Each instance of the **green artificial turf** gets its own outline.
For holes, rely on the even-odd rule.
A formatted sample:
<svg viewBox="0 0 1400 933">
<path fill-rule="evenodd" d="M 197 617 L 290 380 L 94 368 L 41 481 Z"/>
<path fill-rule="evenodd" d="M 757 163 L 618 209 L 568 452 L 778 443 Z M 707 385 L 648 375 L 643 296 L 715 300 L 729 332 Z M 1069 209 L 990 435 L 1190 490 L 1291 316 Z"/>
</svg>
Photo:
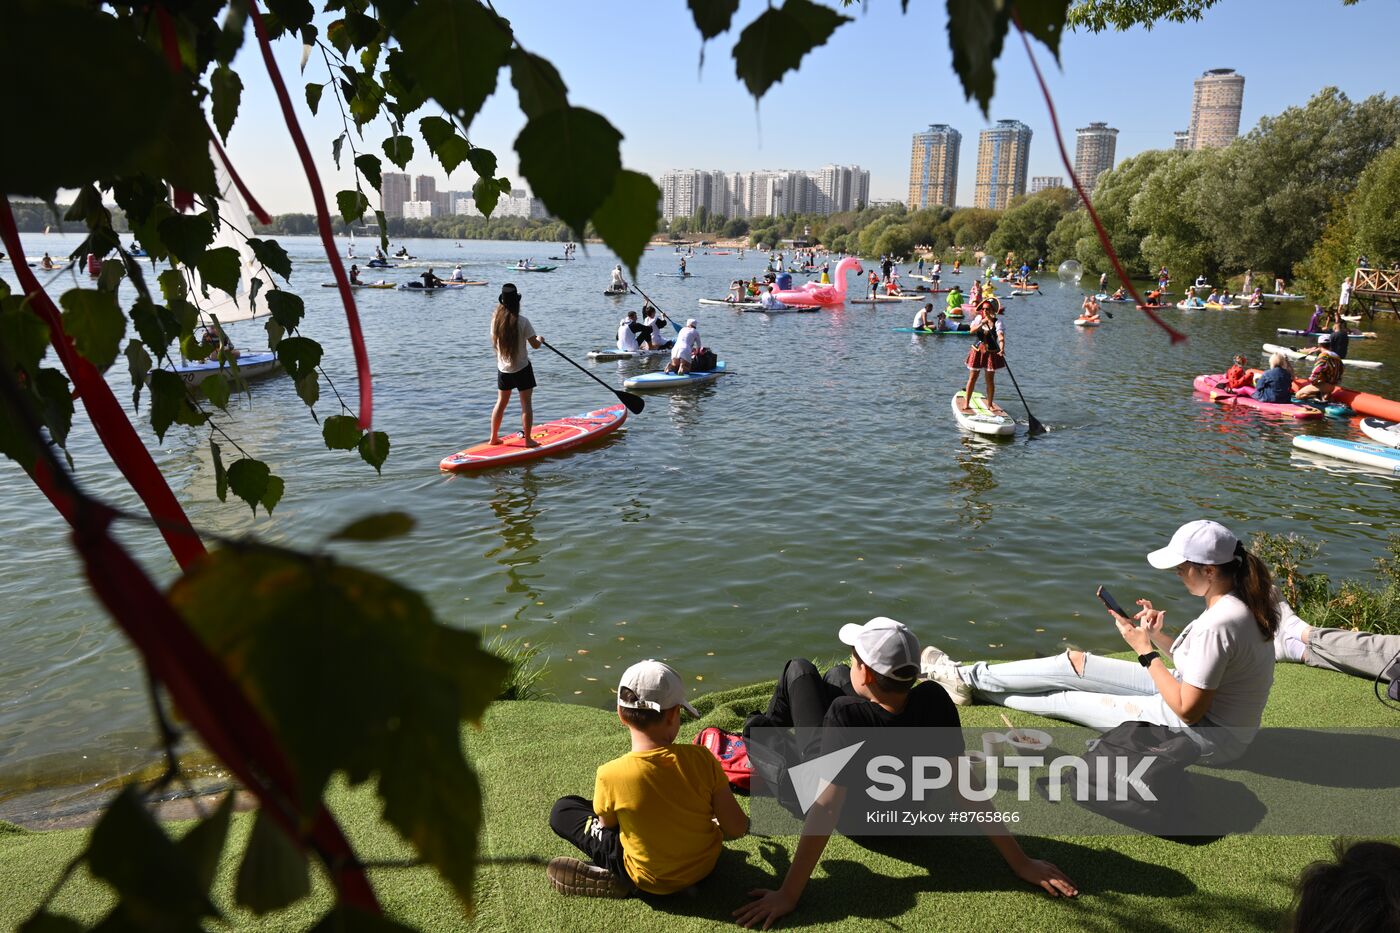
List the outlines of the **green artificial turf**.
<svg viewBox="0 0 1400 933">
<path fill-rule="evenodd" d="M 868 840 L 833 838 L 796 914 L 784 919 L 786 928 L 861 930 L 1250 930 L 1282 928 L 1292 896 L 1292 885 L 1303 865 L 1329 854 L 1330 838 L 1234 836 L 1195 846 L 1142 836 L 1047 838 L 1027 836 L 1021 840 L 1030 856 L 1052 860 L 1076 881 L 1083 894 L 1073 901 L 1051 899 L 1016 880 L 986 841 L 978 837 Z M 704 930 L 730 928 L 729 914 L 753 887 L 775 885 L 788 864 L 796 839 L 750 837 L 728 844 L 715 873 L 687 894 L 613 901 L 562 897 L 548 887 L 542 863 L 555 855 L 577 854 L 548 830 L 547 815 L 554 799 L 567 793 L 591 795 L 595 766 L 628 750 L 627 735 L 611 711 L 539 701 L 497 703 L 481 729 L 466 731 L 466 745 L 486 787 L 487 804 L 477 905 L 468 916 L 432 871 L 422 868 L 377 868 L 372 877 L 390 915 L 425 930 Z M 1396 716 L 1373 701 L 1370 682 L 1292 665 L 1279 667 L 1265 726 L 1394 726 Z M 85 830 L 29 833 L 0 823 L 0 931 L 13 929 L 25 918 L 85 839 Z M 256 918 L 231 906 L 233 869 L 251 821 L 247 814 L 238 816 L 214 893 L 233 930 L 304 929 L 328 904 L 327 886 L 318 878 L 312 900 L 269 918 Z M 405 859 L 412 854 L 378 819 L 377 801 L 369 791 L 337 788 L 331 802 L 361 856 L 370 861 Z M 704 718 L 682 732 L 683 741 L 707 724 L 736 729 L 746 712 L 763 706 L 771 684 L 705 696 L 696 702 Z M 79 872 L 58 897 L 54 909 L 85 921 L 97 920 L 112 903 L 105 887 Z M 998 727 L 1000 707 L 980 706 L 962 710 L 964 725 Z M 1017 726 L 1050 724 L 1018 712 Z"/>
</svg>

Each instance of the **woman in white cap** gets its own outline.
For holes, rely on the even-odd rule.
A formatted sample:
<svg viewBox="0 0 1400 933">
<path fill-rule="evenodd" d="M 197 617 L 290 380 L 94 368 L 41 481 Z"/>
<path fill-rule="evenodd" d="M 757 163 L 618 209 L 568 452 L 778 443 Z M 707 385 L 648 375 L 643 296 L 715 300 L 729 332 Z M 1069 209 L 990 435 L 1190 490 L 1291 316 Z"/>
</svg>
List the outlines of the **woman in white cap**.
<svg viewBox="0 0 1400 933">
<path fill-rule="evenodd" d="M 1163 628 L 1164 613 L 1146 599 L 1136 600 L 1140 609 L 1131 619 L 1110 610 L 1119 632 L 1138 657 L 1137 662 L 1099 657 L 1073 650 L 1053 657 L 992 665 L 982 662 L 960 666 L 937 648 L 926 648 L 921 659 L 924 674 L 942 685 L 959 705 L 969 705 L 973 698 L 1103 730 L 1131 721 L 1143 721 L 1185 730 L 1202 748 L 1203 759 L 1215 765 L 1239 757 L 1257 732 L 1273 680 L 1274 636 L 1279 625 L 1281 600 L 1266 566 L 1220 523 L 1202 519 L 1179 527 L 1168 545 L 1148 555 L 1149 564 L 1159 569 L 1174 569 L 1189 593 L 1203 599 L 1206 609 L 1172 640 Z"/>
<path fill-rule="evenodd" d="M 506 283 L 502 287 L 492 319 L 490 332 L 498 363 L 498 398 L 491 415 L 490 444 L 500 444 L 499 432 L 504 413 L 513 390 L 519 391 L 522 416 L 522 435 L 525 447 L 536 447 L 540 445 L 531 437 L 533 418 L 531 400 L 532 391 L 536 384 L 528 353 L 530 347 L 538 349 L 543 343 L 528 319 L 519 313 L 521 296 L 514 284 Z"/>
<path fill-rule="evenodd" d="M 698 323 L 696 319 L 692 318 L 687 320 L 685 325 L 678 333 L 672 349 L 670 360 L 666 368 L 666 372 L 684 375 L 691 370 L 693 354 L 695 350 L 700 344 L 700 336 L 698 332 Z"/>
</svg>

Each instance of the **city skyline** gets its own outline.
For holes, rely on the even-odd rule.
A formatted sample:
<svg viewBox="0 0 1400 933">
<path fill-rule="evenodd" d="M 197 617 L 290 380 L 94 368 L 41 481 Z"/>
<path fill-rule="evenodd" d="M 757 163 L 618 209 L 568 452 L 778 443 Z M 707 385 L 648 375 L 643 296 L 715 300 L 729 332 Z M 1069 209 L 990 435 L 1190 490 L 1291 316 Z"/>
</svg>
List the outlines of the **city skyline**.
<svg viewBox="0 0 1400 933">
<path fill-rule="evenodd" d="M 857 165 L 828 164 L 817 170 L 762 170 L 745 172 L 720 170 L 676 169 L 663 172 L 657 182 L 661 192 L 660 209 L 662 220 L 667 223 L 677 217 L 692 217 L 702 208 L 713 215 L 728 218 L 744 218 L 791 214 L 827 214 L 851 210 L 869 203 L 870 172 Z"/>
</svg>

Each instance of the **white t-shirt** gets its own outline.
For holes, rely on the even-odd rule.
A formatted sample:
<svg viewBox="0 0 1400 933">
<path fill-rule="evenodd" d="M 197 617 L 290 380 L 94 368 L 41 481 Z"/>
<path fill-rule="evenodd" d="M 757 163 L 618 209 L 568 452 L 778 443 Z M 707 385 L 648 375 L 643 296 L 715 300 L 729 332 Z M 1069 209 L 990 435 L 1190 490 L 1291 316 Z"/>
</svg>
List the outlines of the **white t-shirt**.
<svg viewBox="0 0 1400 933">
<path fill-rule="evenodd" d="M 700 342 L 698 331 L 695 327 L 686 326 L 681 329 L 672 348 L 671 359 L 682 359 L 688 362 L 691 360 L 693 350 Z"/>
<path fill-rule="evenodd" d="M 624 319 L 619 326 L 617 334 L 617 349 L 624 351 L 636 351 L 640 349 L 638 342 L 634 333 L 631 329 L 631 321 Z"/>
<path fill-rule="evenodd" d="M 1230 727 L 1239 740 L 1248 741 L 1259 727 L 1274 677 L 1274 649 L 1272 640 L 1264 637 L 1255 619 L 1243 601 L 1231 594 L 1224 596 L 1184 628 L 1172 645 L 1173 674 L 1179 681 L 1204 690 L 1217 691 L 1205 718 L 1213 725 Z"/>
<path fill-rule="evenodd" d="M 666 342 L 667 335 L 664 329 L 669 326 L 669 322 L 665 322 L 659 315 L 645 318 L 643 323 L 652 328 L 652 334 L 651 339 L 654 345 Z"/>
<path fill-rule="evenodd" d="M 529 338 L 536 336 L 536 332 L 528 319 L 522 313 L 518 318 L 518 347 L 514 364 L 497 349 L 498 370 L 503 373 L 513 373 L 521 371 L 529 365 Z"/>
</svg>

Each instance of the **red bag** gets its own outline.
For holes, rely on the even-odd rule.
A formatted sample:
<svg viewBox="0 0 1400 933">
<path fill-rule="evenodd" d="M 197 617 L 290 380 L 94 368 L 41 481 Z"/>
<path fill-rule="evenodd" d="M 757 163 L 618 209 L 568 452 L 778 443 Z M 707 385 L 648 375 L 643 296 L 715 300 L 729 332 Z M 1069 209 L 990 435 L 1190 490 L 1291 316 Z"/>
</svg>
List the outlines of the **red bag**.
<svg viewBox="0 0 1400 933">
<path fill-rule="evenodd" d="M 739 733 L 728 732 L 717 727 L 706 727 L 694 738 L 693 744 L 702 745 L 715 755 L 731 787 L 736 791 L 749 792 L 751 783 L 752 768 L 745 739 Z"/>
</svg>

